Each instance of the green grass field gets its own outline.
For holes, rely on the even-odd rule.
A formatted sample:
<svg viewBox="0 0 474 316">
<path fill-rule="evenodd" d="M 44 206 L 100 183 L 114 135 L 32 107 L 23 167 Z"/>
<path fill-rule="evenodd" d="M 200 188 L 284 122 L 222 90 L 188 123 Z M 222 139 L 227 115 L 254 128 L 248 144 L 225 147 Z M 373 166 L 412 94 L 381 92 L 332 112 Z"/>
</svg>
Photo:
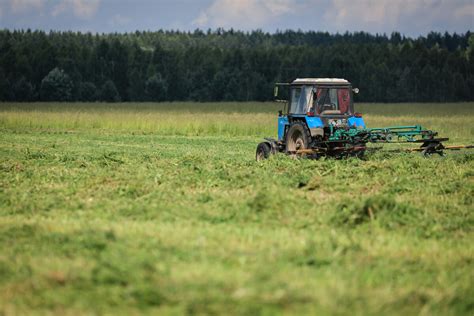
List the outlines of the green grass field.
<svg viewBox="0 0 474 316">
<path fill-rule="evenodd" d="M 270 103 L 71 104 L 4 104 L 0 105 L 0 315 L 33 314 L 136 314 L 140 313 L 185 314 L 277 314 L 472 315 L 474 311 L 474 151 L 448 153 L 447 157 L 426 159 L 417 154 L 378 152 L 367 156 L 366 160 L 295 160 L 283 155 L 258 163 L 254 160 L 256 146 L 263 136 L 276 136 L 276 112 L 281 105 Z M 357 106 L 370 127 L 418 123 L 452 139 L 448 144 L 474 144 L 474 103 L 456 104 L 364 104 Z"/>
</svg>

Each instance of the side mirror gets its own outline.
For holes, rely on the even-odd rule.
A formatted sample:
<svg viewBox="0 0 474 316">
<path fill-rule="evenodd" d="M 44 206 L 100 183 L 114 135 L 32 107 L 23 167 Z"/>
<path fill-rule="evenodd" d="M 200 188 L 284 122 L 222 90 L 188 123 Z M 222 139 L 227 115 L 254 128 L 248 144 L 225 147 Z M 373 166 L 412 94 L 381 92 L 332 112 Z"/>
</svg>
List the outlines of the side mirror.
<svg viewBox="0 0 474 316">
<path fill-rule="evenodd" d="M 359 92 L 359 88 L 355 88 L 351 90 L 356 94 L 360 93 Z"/>
<path fill-rule="evenodd" d="M 278 89 L 279 91 L 278 86 L 275 86 L 274 89 L 274 97 L 277 98 L 278 96 Z"/>
</svg>

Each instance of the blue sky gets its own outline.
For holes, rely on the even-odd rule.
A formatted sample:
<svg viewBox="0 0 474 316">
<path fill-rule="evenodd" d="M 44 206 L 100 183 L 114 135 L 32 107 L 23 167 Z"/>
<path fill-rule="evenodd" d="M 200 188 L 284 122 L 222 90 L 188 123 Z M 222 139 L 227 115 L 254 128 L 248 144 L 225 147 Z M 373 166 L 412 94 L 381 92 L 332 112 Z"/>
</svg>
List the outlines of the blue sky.
<svg viewBox="0 0 474 316">
<path fill-rule="evenodd" d="M 463 33 L 469 30 L 474 31 L 474 0 L 0 0 L 0 28 L 17 29 L 67 30 L 101 32 L 122 32 L 140 30 L 175 29 L 185 30 L 204 29 L 221 27 L 245 30 L 260 29 L 271 32 L 278 30 L 295 29 L 335 32 L 356 31 L 365 31 L 373 33 L 390 33 L 395 30 L 409 36 L 425 35 L 430 31 Z"/>
</svg>

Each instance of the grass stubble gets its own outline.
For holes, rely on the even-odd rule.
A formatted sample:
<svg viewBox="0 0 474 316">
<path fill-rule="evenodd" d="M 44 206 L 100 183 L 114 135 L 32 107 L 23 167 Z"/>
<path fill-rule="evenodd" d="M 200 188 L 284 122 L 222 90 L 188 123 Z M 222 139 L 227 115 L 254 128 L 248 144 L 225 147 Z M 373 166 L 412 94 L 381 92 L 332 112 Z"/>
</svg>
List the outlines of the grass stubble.
<svg viewBox="0 0 474 316">
<path fill-rule="evenodd" d="M 95 313 L 232 314 L 416 314 L 472 315 L 474 308 L 474 212 L 474 155 L 454 152 L 442 158 L 425 159 L 416 154 L 377 152 L 362 160 L 294 160 L 281 154 L 261 163 L 254 162 L 255 148 L 261 137 L 276 135 L 276 112 L 280 106 L 272 103 L 69 104 L 23 104 L 3 103 L 0 108 L 0 313 L 5 315 L 26 313 L 79 314 Z M 451 144 L 473 143 L 474 104 L 363 104 L 358 107 L 370 127 L 419 123 L 451 138 Z"/>
</svg>

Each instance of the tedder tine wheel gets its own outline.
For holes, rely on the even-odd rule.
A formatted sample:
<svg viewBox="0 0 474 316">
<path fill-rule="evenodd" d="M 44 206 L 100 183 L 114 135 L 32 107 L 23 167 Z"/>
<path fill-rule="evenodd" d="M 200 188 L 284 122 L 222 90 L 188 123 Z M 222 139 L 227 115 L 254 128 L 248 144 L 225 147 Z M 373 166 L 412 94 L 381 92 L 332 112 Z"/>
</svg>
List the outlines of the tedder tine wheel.
<svg viewBox="0 0 474 316">
<path fill-rule="evenodd" d="M 257 147 L 256 154 L 256 160 L 259 161 L 269 158 L 272 152 L 271 153 L 271 148 L 269 144 L 265 142 L 261 142 Z"/>
</svg>

